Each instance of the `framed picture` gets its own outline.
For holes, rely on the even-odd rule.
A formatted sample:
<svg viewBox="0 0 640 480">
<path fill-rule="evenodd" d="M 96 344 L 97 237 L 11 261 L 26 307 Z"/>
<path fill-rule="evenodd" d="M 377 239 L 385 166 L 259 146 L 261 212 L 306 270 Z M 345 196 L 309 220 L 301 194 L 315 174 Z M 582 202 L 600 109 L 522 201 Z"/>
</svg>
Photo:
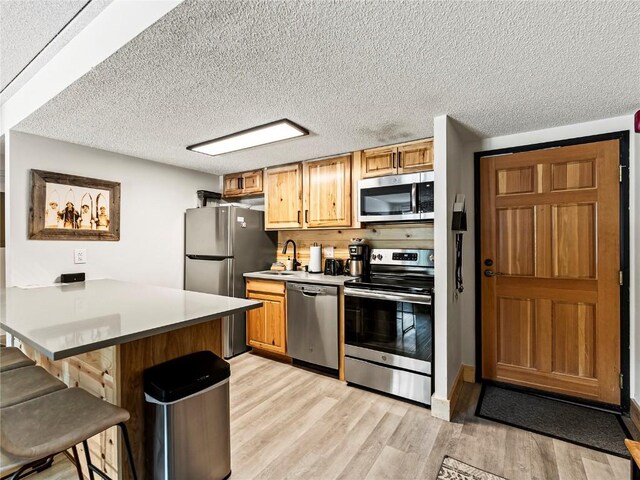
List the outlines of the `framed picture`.
<svg viewBox="0 0 640 480">
<path fill-rule="evenodd" d="M 120 183 L 90 178 L 37 170 L 32 170 L 32 189 L 31 196 L 29 238 L 39 240 L 93 240 L 116 241 L 120 240 Z"/>
</svg>

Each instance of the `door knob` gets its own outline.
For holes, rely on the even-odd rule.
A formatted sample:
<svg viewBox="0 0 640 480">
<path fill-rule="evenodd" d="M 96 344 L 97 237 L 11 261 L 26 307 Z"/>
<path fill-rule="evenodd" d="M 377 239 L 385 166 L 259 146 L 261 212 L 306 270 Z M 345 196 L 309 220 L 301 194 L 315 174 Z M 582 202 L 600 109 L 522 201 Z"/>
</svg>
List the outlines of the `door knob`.
<svg viewBox="0 0 640 480">
<path fill-rule="evenodd" d="M 484 275 L 487 277 L 500 276 L 506 275 L 504 273 L 496 272 L 495 272 L 492 270 L 489 269 L 484 271 Z"/>
</svg>

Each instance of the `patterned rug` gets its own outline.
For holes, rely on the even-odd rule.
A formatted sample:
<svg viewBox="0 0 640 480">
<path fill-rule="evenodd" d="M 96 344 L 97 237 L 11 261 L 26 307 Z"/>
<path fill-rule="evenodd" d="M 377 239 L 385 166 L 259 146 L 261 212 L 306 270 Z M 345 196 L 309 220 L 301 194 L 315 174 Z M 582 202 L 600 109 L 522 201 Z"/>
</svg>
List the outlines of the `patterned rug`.
<svg viewBox="0 0 640 480">
<path fill-rule="evenodd" d="M 485 471 L 467 464 L 448 456 L 445 456 L 437 476 L 435 480 L 506 480 L 505 478 Z"/>
</svg>

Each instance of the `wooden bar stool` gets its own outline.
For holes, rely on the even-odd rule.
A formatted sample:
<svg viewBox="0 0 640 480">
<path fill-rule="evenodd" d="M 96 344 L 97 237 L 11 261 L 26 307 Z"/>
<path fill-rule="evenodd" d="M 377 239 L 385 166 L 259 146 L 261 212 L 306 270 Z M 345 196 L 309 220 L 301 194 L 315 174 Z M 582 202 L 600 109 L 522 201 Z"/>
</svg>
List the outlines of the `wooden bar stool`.
<svg viewBox="0 0 640 480">
<path fill-rule="evenodd" d="M 0 373 L 18 368 L 35 365 L 35 362 L 25 355 L 19 348 L 13 347 L 0 347 Z"/>
<path fill-rule="evenodd" d="M 66 384 L 50 374 L 40 366 L 28 366 L 22 368 L 5 371 L 0 373 L 0 408 L 5 408 L 60 390 L 67 388 Z"/>
<path fill-rule="evenodd" d="M 24 462 L 10 479 L 15 480 L 26 470 L 49 456 L 57 454 L 82 443 L 84 447 L 90 479 L 94 480 L 94 473 L 106 480 L 110 480 L 108 476 L 92 464 L 87 439 L 113 426 L 117 426 L 121 429 L 133 480 L 137 479 L 128 433 L 125 423 L 130 416 L 128 411 L 104 401 L 79 388 L 67 388 L 21 403 L 0 410 L 0 443 L 3 455 L 9 460 Z"/>
</svg>

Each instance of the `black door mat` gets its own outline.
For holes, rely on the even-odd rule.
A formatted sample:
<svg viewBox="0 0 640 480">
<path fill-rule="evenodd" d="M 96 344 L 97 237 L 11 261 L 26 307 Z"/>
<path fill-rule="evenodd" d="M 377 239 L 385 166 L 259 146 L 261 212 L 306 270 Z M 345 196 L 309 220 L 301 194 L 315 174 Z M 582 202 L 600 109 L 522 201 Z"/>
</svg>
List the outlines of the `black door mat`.
<svg viewBox="0 0 640 480">
<path fill-rule="evenodd" d="M 534 394 L 530 394 L 485 384 L 482 388 L 476 411 L 476 416 L 569 442 L 606 453 L 629 459 L 629 454 L 624 444 L 624 439 L 632 437 L 620 415 L 599 409 L 583 406 Z"/>
</svg>

